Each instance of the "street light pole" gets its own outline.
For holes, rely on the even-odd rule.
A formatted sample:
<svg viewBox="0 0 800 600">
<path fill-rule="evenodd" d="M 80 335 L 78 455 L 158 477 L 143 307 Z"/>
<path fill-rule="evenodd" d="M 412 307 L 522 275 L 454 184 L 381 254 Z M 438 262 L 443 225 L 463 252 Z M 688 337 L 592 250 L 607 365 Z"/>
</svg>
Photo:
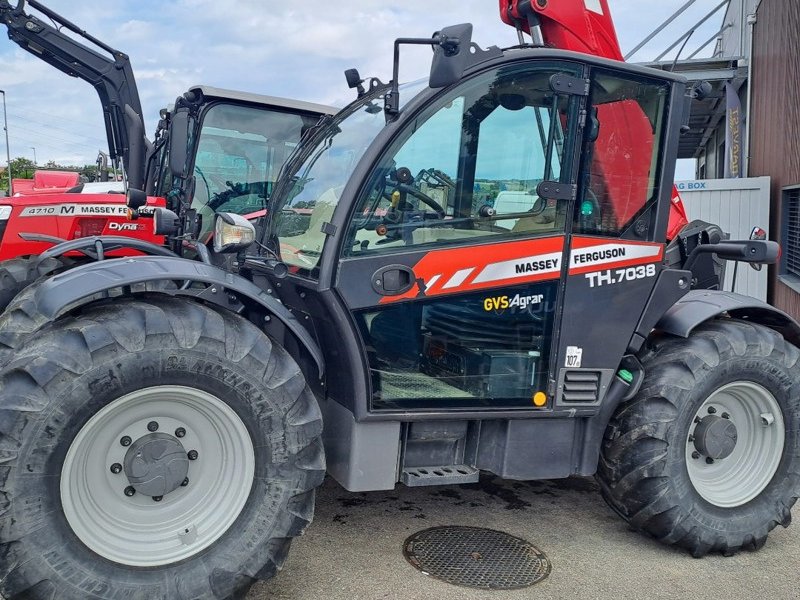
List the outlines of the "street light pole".
<svg viewBox="0 0 800 600">
<path fill-rule="evenodd" d="M 34 166 L 36 167 L 38 164 L 36 154 L 36 148 L 34 147 L 29 147 L 33 150 L 34 160 Z"/>
<path fill-rule="evenodd" d="M 12 196 L 12 176 L 10 160 L 10 150 L 7 124 L 6 101 L 6 92 L 0 89 L 0 94 L 3 94 L 3 104 L 4 124 L 5 140 L 6 144 L 7 160 L 8 189 L 8 195 Z"/>
</svg>

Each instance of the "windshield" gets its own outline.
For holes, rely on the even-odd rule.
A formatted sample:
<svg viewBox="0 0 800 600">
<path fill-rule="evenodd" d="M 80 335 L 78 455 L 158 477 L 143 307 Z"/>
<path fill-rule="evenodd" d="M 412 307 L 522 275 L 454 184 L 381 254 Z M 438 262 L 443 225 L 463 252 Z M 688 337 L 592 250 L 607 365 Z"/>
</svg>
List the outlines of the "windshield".
<svg viewBox="0 0 800 600">
<path fill-rule="evenodd" d="M 358 103 L 343 110 L 310 141 L 311 145 L 298 155 L 294 164 L 290 163 L 284 175 L 292 182 L 280 191 L 274 214 L 273 228 L 279 240 L 281 260 L 297 271 L 311 271 L 317 266 L 326 236 L 321 230 L 322 224 L 330 221 L 349 177 L 371 143 L 386 123 L 382 99 L 383 89 L 367 95 Z M 401 86 L 401 100 L 410 100 L 427 84 L 425 80 Z"/>
</svg>

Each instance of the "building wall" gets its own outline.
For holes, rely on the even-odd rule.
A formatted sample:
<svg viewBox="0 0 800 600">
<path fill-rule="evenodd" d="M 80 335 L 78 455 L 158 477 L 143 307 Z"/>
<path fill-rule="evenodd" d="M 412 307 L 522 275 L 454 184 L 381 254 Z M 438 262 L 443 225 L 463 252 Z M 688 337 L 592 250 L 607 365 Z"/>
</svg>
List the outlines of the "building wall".
<svg viewBox="0 0 800 600">
<path fill-rule="evenodd" d="M 753 47 L 753 90 L 751 120 L 750 176 L 772 176 L 770 229 L 780 242 L 782 203 L 783 188 L 800 184 L 800 95 L 797 90 L 800 73 L 800 3 L 796 0 L 763 0 L 758 8 Z M 773 305 L 800 319 L 800 293 L 795 291 L 799 286 L 781 278 L 779 266 L 771 269 L 771 297 Z"/>
</svg>

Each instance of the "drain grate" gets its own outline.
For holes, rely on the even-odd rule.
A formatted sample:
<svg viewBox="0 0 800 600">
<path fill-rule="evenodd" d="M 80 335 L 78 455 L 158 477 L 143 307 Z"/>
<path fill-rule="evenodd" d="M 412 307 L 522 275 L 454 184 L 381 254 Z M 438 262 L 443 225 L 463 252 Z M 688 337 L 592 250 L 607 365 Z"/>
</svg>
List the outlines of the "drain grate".
<svg viewBox="0 0 800 600">
<path fill-rule="evenodd" d="M 502 532 L 488 529 L 456 526 L 446 526 L 428 529 L 418 532 L 407 539 L 404 545 L 404 555 L 411 564 L 425 574 L 455 585 L 494 590 L 523 588 L 534 584 L 549 576 L 551 569 L 550 561 L 542 552 L 524 540 Z"/>
</svg>

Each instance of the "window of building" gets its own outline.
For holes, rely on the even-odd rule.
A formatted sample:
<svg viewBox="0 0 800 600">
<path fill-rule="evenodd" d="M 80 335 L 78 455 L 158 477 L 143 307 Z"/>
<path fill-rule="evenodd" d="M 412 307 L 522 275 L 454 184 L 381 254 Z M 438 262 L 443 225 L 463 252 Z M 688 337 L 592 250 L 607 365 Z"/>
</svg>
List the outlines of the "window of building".
<svg viewBox="0 0 800 600">
<path fill-rule="evenodd" d="M 783 252 L 782 257 L 781 274 L 800 280 L 800 186 L 785 188 L 783 192 L 782 211 L 783 215 L 782 230 L 782 246 Z"/>
</svg>

